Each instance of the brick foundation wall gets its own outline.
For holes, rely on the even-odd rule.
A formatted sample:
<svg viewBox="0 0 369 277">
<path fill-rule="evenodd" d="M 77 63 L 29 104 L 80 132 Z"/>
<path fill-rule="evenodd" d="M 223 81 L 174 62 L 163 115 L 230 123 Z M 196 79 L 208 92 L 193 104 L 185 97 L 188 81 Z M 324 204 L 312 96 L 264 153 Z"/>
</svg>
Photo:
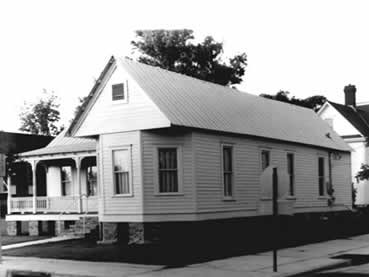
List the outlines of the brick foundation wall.
<svg viewBox="0 0 369 277">
<path fill-rule="evenodd" d="M 7 226 L 7 234 L 10 236 L 16 236 L 17 234 L 17 222 L 15 221 L 8 221 L 6 222 Z"/>
</svg>

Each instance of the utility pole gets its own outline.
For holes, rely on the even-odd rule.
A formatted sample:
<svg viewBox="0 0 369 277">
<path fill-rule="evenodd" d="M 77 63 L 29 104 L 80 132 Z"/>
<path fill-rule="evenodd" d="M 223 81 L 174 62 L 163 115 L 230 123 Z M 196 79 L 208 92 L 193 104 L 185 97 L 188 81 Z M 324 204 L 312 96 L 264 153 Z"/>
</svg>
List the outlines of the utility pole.
<svg viewBox="0 0 369 277">
<path fill-rule="evenodd" d="M 278 206 L 278 178 L 277 167 L 273 168 L 273 178 L 272 176 L 273 184 L 273 221 L 275 233 L 273 247 L 273 272 L 277 272 L 277 253 L 279 245 L 279 227 Z"/>
</svg>

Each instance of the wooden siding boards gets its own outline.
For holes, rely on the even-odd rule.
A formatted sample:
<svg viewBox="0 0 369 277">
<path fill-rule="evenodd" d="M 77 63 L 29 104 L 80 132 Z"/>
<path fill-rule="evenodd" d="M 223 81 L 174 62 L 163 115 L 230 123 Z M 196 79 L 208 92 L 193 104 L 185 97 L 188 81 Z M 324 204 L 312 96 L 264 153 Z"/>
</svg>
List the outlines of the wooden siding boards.
<svg viewBox="0 0 369 277">
<path fill-rule="evenodd" d="M 170 126 L 170 122 L 133 79 L 126 73 L 122 67 L 118 67 L 114 65 L 110 73 L 103 80 L 100 87 L 100 92 L 96 94 L 87 116 L 80 123 L 75 135 L 78 136 L 89 136 L 101 134 L 121 132 L 136 130 L 157 128 Z M 112 101 L 112 84 L 123 83 L 127 86 L 126 90 L 128 99 L 127 102 L 123 101 Z"/>
<path fill-rule="evenodd" d="M 161 132 L 141 131 L 143 148 L 143 152 L 142 156 L 143 168 L 144 206 L 144 214 L 160 214 L 183 213 L 195 213 L 196 195 L 193 176 L 193 163 L 192 140 L 192 133 L 188 132 L 184 134 L 172 135 L 166 135 L 165 132 Z M 180 195 L 160 195 L 156 193 L 155 170 L 156 170 L 155 165 L 156 164 L 154 152 L 157 151 L 157 147 L 163 147 L 168 146 L 180 146 L 182 150 L 182 175 L 183 177 L 182 182 L 183 190 Z"/>
<path fill-rule="evenodd" d="M 295 153 L 295 181 L 296 211 L 303 208 L 325 211 L 329 211 L 326 197 L 319 197 L 317 169 L 319 156 L 325 157 L 326 179 L 328 181 L 328 151 L 309 147 L 290 144 L 270 142 L 225 135 L 221 136 L 202 132 L 193 132 L 195 152 L 197 191 L 197 209 L 198 213 L 223 210 L 243 209 L 247 210 L 258 209 L 259 202 L 261 197 L 259 179 L 261 174 L 260 161 L 260 150 L 267 147 L 271 152 L 271 163 L 285 169 L 287 165 L 286 153 L 291 152 Z M 332 160 L 333 185 L 338 199 L 336 204 L 351 206 L 351 195 L 350 176 L 347 176 L 350 164 L 349 158 L 350 154 L 343 152 L 341 160 Z M 221 173 L 221 143 L 233 143 L 235 160 L 234 167 L 234 201 L 224 201 Z"/>
<path fill-rule="evenodd" d="M 101 194 L 103 198 L 103 207 L 99 207 L 102 211 L 101 217 L 104 222 L 104 216 L 109 215 L 132 214 L 142 214 L 143 210 L 142 198 L 141 154 L 140 131 L 133 131 L 122 133 L 100 135 L 100 164 L 101 168 L 100 172 L 101 176 L 100 178 L 101 182 Z M 133 180 L 133 184 L 132 188 L 133 192 L 133 196 L 115 196 L 114 191 L 112 160 L 112 150 L 122 148 L 122 147 L 131 147 L 131 156 Z"/>
<path fill-rule="evenodd" d="M 156 221 L 197 220 L 261 215 L 259 209 L 261 194 L 260 177 L 261 173 L 260 158 L 261 149 L 268 149 L 271 153 L 271 164 L 278 166 L 280 170 L 287 170 L 287 153 L 294 153 L 295 161 L 295 212 L 321 212 L 337 210 L 345 210 L 351 206 L 351 189 L 350 182 L 351 176 L 346 175 L 350 167 L 350 154 L 342 151 L 339 159 L 332 160 L 332 178 L 336 199 L 335 206 L 329 207 L 327 203 L 327 197 L 319 197 L 318 176 L 318 157 L 324 157 L 326 181 L 328 181 L 328 150 L 287 143 L 281 143 L 238 136 L 211 133 L 186 129 L 179 130 L 164 129 L 160 130 L 127 132 L 101 135 L 99 145 L 101 160 L 101 195 L 104 207 L 100 207 L 101 221 Z M 176 195 L 160 195 L 156 194 L 155 153 L 157 147 L 180 146 L 182 150 L 183 193 Z M 112 149 L 132 144 L 133 197 L 118 197 L 114 195 L 111 153 Z M 221 143 L 233 144 L 234 166 L 234 201 L 224 201 L 221 171 Z"/>
</svg>

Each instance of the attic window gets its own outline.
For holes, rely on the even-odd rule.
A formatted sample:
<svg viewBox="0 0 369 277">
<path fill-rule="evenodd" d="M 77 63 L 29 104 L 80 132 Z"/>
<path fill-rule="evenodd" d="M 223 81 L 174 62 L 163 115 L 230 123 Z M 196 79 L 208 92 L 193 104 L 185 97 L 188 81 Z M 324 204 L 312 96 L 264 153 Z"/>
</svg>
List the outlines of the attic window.
<svg viewBox="0 0 369 277">
<path fill-rule="evenodd" d="M 112 100 L 115 101 L 122 100 L 126 100 L 126 96 L 124 84 L 122 83 L 118 84 L 116 84 L 112 85 Z"/>
</svg>

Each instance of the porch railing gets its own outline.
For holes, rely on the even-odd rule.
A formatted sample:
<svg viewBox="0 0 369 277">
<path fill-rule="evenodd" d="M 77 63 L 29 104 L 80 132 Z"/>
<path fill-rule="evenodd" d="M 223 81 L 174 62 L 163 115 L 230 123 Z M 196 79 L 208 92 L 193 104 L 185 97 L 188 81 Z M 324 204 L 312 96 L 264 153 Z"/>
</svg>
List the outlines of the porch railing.
<svg viewBox="0 0 369 277">
<path fill-rule="evenodd" d="M 79 213 L 79 196 L 62 196 L 50 197 L 52 196 L 40 197 L 40 196 L 36 198 L 36 212 L 55 213 Z M 12 197 L 10 203 L 10 211 L 7 213 L 24 213 L 33 212 L 33 197 Z M 82 213 L 91 212 L 97 212 L 98 205 L 97 201 L 97 197 L 87 197 L 82 200 Z"/>
</svg>

